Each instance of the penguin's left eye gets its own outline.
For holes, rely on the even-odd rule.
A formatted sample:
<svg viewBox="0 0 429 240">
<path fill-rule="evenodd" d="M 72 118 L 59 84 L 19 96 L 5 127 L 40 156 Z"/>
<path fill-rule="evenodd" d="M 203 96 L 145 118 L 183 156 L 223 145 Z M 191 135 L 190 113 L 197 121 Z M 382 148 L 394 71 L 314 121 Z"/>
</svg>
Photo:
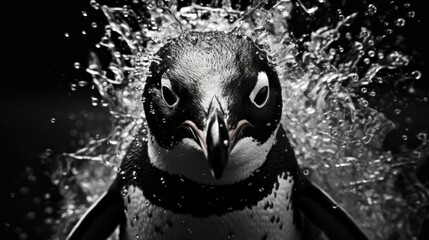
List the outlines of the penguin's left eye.
<svg viewBox="0 0 429 240">
<path fill-rule="evenodd" d="M 266 104 L 269 97 L 269 83 L 268 78 L 265 72 L 260 72 L 258 75 L 257 82 L 249 97 L 251 101 L 257 108 L 261 108 Z"/>
<path fill-rule="evenodd" d="M 179 99 L 175 92 L 173 91 L 170 80 L 165 78 L 162 78 L 161 81 L 161 93 L 162 97 L 165 102 L 169 107 L 173 107 L 176 106 L 179 100 Z"/>
</svg>

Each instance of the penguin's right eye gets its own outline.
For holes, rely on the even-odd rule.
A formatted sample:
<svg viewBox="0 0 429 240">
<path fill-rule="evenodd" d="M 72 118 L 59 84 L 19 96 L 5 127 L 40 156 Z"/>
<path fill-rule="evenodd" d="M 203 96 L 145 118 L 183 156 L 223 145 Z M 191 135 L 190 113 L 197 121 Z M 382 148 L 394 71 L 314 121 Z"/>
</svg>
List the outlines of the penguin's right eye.
<svg viewBox="0 0 429 240">
<path fill-rule="evenodd" d="M 175 107 L 177 104 L 179 100 L 178 96 L 175 93 L 172 88 L 170 80 L 166 79 L 167 78 L 162 78 L 161 81 L 161 93 L 162 97 L 166 104 L 170 107 Z"/>
</svg>

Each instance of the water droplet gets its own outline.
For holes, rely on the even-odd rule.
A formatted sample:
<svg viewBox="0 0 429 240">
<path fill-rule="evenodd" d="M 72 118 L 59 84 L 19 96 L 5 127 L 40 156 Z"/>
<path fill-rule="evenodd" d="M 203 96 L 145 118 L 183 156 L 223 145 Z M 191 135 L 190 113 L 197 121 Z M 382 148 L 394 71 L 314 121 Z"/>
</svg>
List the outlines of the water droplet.
<svg viewBox="0 0 429 240">
<path fill-rule="evenodd" d="M 310 115 L 314 114 L 316 111 L 316 109 L 312 106 L 308 106 L 310 107 L 305 108 L 305 112 Z"/>
<path fill-rule="evenodd" d="M 121 194 L 122 196 L 126 196 L 128 192 L 128 189 L 124 187 L 121 189 Z"/>
<path fill-rule="evenodd" d="M 364 58 L 363 62 L 366 64 L 370 64 L 370 59 L 368 58 Z"/>
<path fill-rule="evenodd" d="M 403 27 L 404 26 L 406 22 L 405 19 L 401 18 L 399 18 L 395 21 L 395 25 L 398 27 Z"/>
<path fill-rule="evenodd" d="M 371 4 L 369 4 L 368 7 L 368 13 L 370 16 L 375 14 L 377 11 L 377 7 L 375 5 Z"/>
<path fill-rule="evenodd" d="M 417 138 L 422 141 L 426 141 L 427 137 L 427 133 L 422 132 L 424 133 L 419 133 L 417 134 Z"/>
<path fill-rule="evenodd" d="M 368 101 L 365 99 L 361 98 L 360 101 L 361 106 L 366 107 L 368 106 Z"/>
<path fill-rule="evenodd" d="M 305 176 L 309 176 L 310 174 L 310 170 L 309 169 L 305 169 L 304 168 L 303 173 Z"/>
<path fill-rule="evenodd" d="M 74 65 L 75 70 L 76 69 L 80 69 L 81 65 L 79 62 L 75 62 Z"/>
<path fill-rule="evenodd" d="M 78 84 L 79 87 L 83 87 L 89 84 L 88 83 L 87 81 L 79 81 Z"/>
<path fill-rule="evenodd" d="M 35 219 L 36 215 L 34 212 L 31 211 L 27 213 L 27 217 L 30 221 L 31 220 Z"/>
<path fill-rule="evenodd" d="M 65 32 L 64 35 L 67 39 L 70 35 L 68 32 Z"/>
<path fill-rule="evenodd" d="M 412 72 L 411 75 L 413 78 L 417 80 L 421 78 L 422 75 L 420 71 L 416 70 Z"/>
<path fill-rule="evenodd" d="M 50 121 L 51 123 L 55 123 L 56 122 L 56 118 L 51 118 Z"/>
<path fill-rule="evenodd" d="M 83 17 L 87 17 L 87 12 L 85 11 L 81 11 Z"/>
<path fill-rule="evenodd" d="M 83 30 L 81 31 L 82 35 L 86 35 L 86 32 L 87 31 Z"/>
<path fill-rule="evenodd" d="M 223 143 L 226 147 L 227 146 L 229 145 L 229 141 L 228 140 L 224 140 Z"/>
<path fill-rule="evenodd" d="M 98 26 L 96 22 L 92 22 L 91 25 L 92 28 L 97 28 Z"/>
<path fill-rule="evenodd" d="M 94 97 L 91 97 L 91 102 L 92 106 L 97 106 L 98 104 L 98 98 Z"/>
<path fill-rule="evenodd" d="M 99 9 L 99 3 L 98 3 L 94 0 L 90 0 L 90 6 L 97 10 Z"/>
<path fill-rule="evenodd" d="M 399 115 L 401 112 L 401 110 L 399 109 L 395 109 L 394 112 L 394 114 Z"/>
<path fill-rule="evenodd" d="M 356 50 L 362 50 L 363 48 L 363 44 L 360 42 L 356 42 L 358 41 L 354 42 L 354 46 Z"/>
<path fill-rule="evenodd" d="M 406 141 L 408 139 L 407 135 L 402 135 L 402 140 Z"/>
</svg>

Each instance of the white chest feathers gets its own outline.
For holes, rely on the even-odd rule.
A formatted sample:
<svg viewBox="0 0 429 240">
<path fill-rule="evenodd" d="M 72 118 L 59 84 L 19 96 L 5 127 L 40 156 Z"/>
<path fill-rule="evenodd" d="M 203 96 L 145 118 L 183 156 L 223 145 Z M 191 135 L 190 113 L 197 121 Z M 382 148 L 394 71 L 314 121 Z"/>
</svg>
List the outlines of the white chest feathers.
<svg viewBox="0 0 429 240">
<path fill-rule="evenodd" d="M 221 215 L 211 215 L 207 217 L 194 217 L 189 214 L 178 214 L 150 203 L 150 201 L 144 197 L 143 193 L 139 188 L 132 186 L 128 187 L 128 192 L 124 197 L 126 209 L 126 239 L 160 240 L 167 239 L 175 239 L 180 240 L 188 239 L 209 240 L 213 239 L 260 240 L 292 240 L 299 239 L 300 235 L 296 230 L 293 221 L 293 212 L 291 206 L 291 197 L 293 182 L 292 176 L 288 176 L 283 173 L 282 176 L 278 176 L 278 183 L 273 188 L 271 193 L 263 199 L 258 202 L 256 206 L 247 207 L 242 210 L 233 210 Z"/>
</svg>

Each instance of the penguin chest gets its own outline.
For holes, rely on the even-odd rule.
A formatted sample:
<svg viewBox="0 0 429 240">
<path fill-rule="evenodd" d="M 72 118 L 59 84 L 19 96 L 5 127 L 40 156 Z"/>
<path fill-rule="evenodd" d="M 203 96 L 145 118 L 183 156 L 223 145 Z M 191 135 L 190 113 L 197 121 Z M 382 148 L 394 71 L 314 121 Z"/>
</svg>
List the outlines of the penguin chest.
<svg viewBox="0 0 429 240">
<path fill-rule="evenodd" d="M 175 212 L 152 203 L 144 196 L 151 193 L 143 193 L 140 188 L 130 185 L 127 192 L 124 197 L 126 213 L 126 221 L 123 226 L 125 239 L 179 239 L 202 239 L 206 240 L 215 239 L 241 239 L 245 240 L 254 239 L 262 240 L 275 239 L 289 240 L 299 239 L 299 235 L 294 225 L 291 198 L 293 183 L 292 177 L 282 173 L 273 187 L 271 193 L 258 201 L 256 205 L 246 207 L 238 209 L 229 209 L 228 213 L 214 214 L 204 217 L 196 217 L 190 214 Z"/>
</svg>

